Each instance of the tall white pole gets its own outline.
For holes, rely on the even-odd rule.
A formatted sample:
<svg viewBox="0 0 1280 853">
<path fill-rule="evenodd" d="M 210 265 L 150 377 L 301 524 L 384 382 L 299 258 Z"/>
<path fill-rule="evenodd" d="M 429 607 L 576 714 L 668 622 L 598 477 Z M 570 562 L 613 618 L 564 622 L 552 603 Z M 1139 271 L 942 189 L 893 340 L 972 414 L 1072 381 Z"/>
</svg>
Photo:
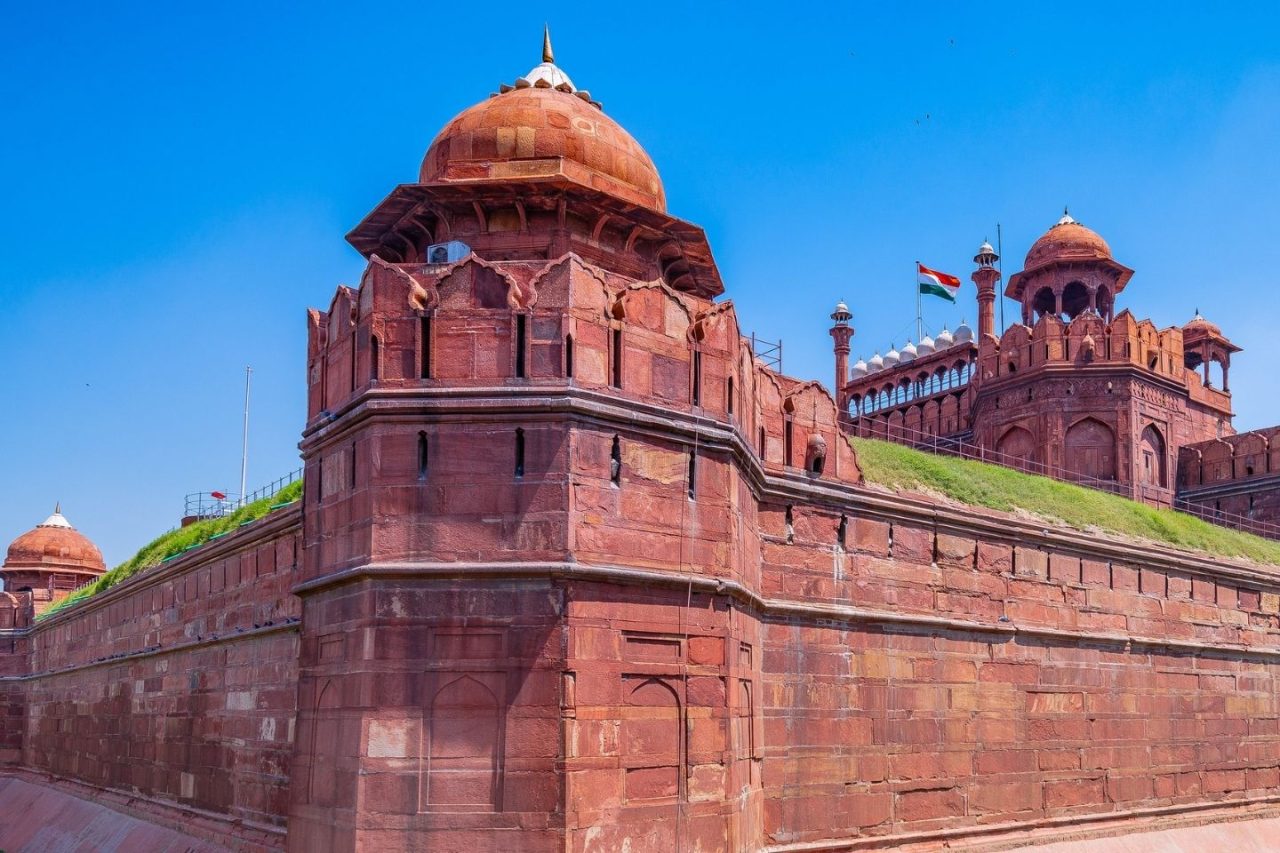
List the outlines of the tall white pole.
<svg viewBox="0 0 1280 853">
<path fill-rule="evenodd" d="M 240 504 L 244 505 L 246 496 L 247 478 L 247 453 L 250 405 L 250 390 L 252 370 L 251 366 L 246 366 L 245 396 L 242 443 L 242 456 L 240 486 Z"/>
</svg>

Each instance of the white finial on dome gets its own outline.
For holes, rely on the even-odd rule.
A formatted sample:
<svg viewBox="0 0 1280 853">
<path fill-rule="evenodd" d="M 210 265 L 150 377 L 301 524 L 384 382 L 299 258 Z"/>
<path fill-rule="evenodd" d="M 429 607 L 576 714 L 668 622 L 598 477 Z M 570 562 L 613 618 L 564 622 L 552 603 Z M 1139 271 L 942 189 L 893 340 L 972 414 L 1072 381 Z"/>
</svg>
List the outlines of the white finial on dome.
<svg viewBox="0 0 1280 853">
<path fill-rule="evenodd" d="M 61 513 L 60 506 L 60 501 L 55 506 L 54 513 L 43 522 L 36 526 L 41 527 L 53 527 L 69 529 L 75 529 Z"/>
<path fill-rule="evenodd" d="M 1070 215 L 1067 207 L 1064 205 L 1064 212 L 1062 216 L 1055 225 L 1079 224 Z"/>
<path fill-rule="evenodd" d="M 554 64 L 554 57 L 549 32 L 549 27 L 544 24 L 544 37 L 542 53 L 542 62 L 523 77 L 516 80 L 516 88 L 527 88 L 531 87 L 546 88 L 553 88 L 570 93 L 574 93 L 578 91 L 569 77 Z"/>
</svg>

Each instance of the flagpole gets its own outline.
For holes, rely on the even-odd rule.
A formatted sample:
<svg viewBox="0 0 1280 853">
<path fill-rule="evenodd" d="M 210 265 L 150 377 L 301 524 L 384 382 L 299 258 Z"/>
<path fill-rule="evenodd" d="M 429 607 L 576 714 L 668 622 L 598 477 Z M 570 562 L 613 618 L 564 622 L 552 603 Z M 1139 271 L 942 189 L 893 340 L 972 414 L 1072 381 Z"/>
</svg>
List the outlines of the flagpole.
<svg viewBox="0 0 1280 853">
<path fill-rule="evenodd" d="M 1002 273 L 1002 260 L 1003 256 L 1001 224 L 997 221 L 997 266 L 1000 276 L 1001 287 L 1005 286 Z M 1006 328 L 1005 324 L 1004 309 L 1004 299 L 1003 294 L 997 294 L 1000 305 L 1000 316 L 1001 334 L 1002 336 Z"/>
<path fill-rule="evenodd" d="M 245 503 L 247 479 L 247 449 L 249 422 L 250 388 L 252 370 L 251 366 L 246 366 L 245 397 L 242 442 L 242 458 L 240 484 L 240 500 L 241 506 Z"/>
<path fill-rule="evenodd" d="M 921 295 L 919 279 L 919 273 L 920 261 L 916 261 L 917 266 L 914 286 L 915 290 L 917 315 L 917 327 L 916 342 L 918 343 L 922 337 L 922 312 Z"/>
</svg>

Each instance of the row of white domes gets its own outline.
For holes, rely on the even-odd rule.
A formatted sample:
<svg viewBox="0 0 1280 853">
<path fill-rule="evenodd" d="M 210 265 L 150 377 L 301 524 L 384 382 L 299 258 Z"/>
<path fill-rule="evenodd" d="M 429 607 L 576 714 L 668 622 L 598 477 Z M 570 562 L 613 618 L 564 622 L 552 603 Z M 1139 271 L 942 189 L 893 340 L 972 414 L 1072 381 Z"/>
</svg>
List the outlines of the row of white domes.
<svg viewBox="0 0 1280 853">
<path fill-rule="evenodd" d="M 954 334 L 945 328 L 939 333 L 936 340 L 926 335 L 917 345 L 908 341 L 900 352 L 892 347 L 883 357 L 878 352 L 867 362 L 860 358 L 851 368 L 852 378 L 857 378 L 905 363 L 915 359 L 956 345 L 968 343 L 973 340 L 973 330 L 963 321 Z"/>
</svg>

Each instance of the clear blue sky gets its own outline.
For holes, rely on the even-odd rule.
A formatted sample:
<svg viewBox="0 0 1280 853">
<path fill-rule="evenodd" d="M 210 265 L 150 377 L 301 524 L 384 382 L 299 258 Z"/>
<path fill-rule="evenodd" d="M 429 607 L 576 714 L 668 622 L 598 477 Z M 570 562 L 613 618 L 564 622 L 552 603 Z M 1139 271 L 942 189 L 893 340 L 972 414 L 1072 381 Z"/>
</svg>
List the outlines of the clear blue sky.
<svg viewBox="0 0 1280 853">
<path fill-rule="evenodd" d="M 256 368 L 249 481 L 257 486 L 295 467 L 303 412 L 305 307 L 327 305 L 337 283 L 357 283 L 362 263 L 341 237 L 397 183 L 414 180 L 422 154 L 444 121 L 537 64 L 543 19 L 551 23 L 558 63 L 648 148 L 664 177 L 671 212 L 705 226 L 745 329 L 785 340 L 787 373 L 832 381 L 828 313 L 842 296 L 855 312 L 854 357 L 903 341 L 913 326 L 912 263 L 916 258 L 966 279 L 960 306 L 929 305 L 930 327 L 974 317 L 970 257 L 1002 221 L 1007 274 L 1068 203 L 1074 216 L 1107 237 L 1118 259 L 1138 271 L 1120 302 L 1161 325 L 1185 322 L 1197 306 L 1243 346 L 1232 375 L 1240 429 L 1280 423 L 1274 392 L 1280 179 L 1280 18 L 1274 4 L 1032 4 L 852 4 L 824 11 L 802 5 L 686 4 L 476 4 L 280 5 L 260 1 L 187 7 L 151 3 L 11 4 L 0 32 L 0 161 L 3 165 L 0 343 L 0 543 L 41 521 L 57 500 L 114 564 L 179 519 L 185 492 L 237 486 L 243 365 Z"/>
</svg>

